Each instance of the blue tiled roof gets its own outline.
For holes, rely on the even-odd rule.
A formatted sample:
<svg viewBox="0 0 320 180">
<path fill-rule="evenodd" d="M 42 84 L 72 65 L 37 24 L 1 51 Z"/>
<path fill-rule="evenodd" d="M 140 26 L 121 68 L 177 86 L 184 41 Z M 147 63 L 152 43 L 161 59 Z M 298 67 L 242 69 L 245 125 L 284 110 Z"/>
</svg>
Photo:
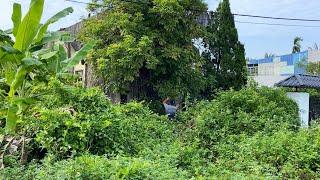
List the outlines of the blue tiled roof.
<svg viewBox="0 0 320 180">
<path fill-rule="evenodd" d="M 283 80 L 276 84 L 276 86 L 281 87 L 287 87 L 304 88 L 315 88 L 320 89 L 320 76 L 316 76 L 303 74 L 297 74 L 292 76 L 291 76 L 288 78 L 284 80 Z"/>
</svg>

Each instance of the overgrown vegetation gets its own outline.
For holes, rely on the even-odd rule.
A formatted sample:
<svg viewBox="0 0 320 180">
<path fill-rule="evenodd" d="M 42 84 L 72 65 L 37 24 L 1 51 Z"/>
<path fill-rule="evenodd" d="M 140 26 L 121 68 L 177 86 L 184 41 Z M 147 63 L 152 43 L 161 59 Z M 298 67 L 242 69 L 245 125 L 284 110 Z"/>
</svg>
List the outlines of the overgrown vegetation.
<svg viewBox="0 0 320 180">
<path fill-rule="evenodd" d="M 20 166 L 7 151 L 5 157 L 5 164 L 6 168 L 0 171 L 1 176 L 7 179 L 13 179 L 17 177 L 25 179 L 44 178 L 54 179 L 82 178 L 121 178 L 129 179 L 134 178 L 143 179 L 147 178 L 164 179 L 168 177 L 179 179 L 197 178 L 246 177 L 291 178 L 301 177 L 314 178 L 318 177 L 318 141 L 319 131 L 318 127 L 308 130 L 299 130 L 299 124 L 296 104 L 287 98 L 283 91 L 264 88 L 247 88 L 240 91 L 231 91 L 220 93 L 214 101 L 205 101 L 197 103 L 187 111 L 180 113 L 175 121 L 170 121 L 166 117 L 156 115 L 140 103 L 135 102 L 123 105 L 113 105 L 106 99 L 100 90 L 66 86 L 56 80 L 52 80 L 47 88 L 51 93 L 43 97 L 43 103 L 38 103 L 28 114 L 27 119 L 18 127 L 30 141 L 26 147 L 28 156 L 25 166 Z M 16 153 L 14 158 L 19 160 L 20 153 Z M 17 172 L 19 176 L 10 176 Z M 19 145 L 17 151 L 23 148 Z M 42 153 L 42 157 L 36 156 Z"/>
<path fill-rule="evenodd" d="M 287 98 L 284 91 L 266 88 L 246 87 L 238 91 L 230 90 L 218 93 L 214 100 L 187 103 L 184 111 L 179 112 L 176 118 L 172 120 L 151 111 L 145 102 L 132 102 L 125 104 L 113 104 L 99 88 L 84 88 L 68 76 L 67 70 L 83 59 L 92 47 L 93 43 L 87 45 L 72 58 L 67 59 L 63 46 L 63 41 L 71 37 L 64 33 L 46 33 L 47 26 L 72 11 L 69 7 L 50 19 L 46 24 L 39 26 L 44 0 L 32 0 L 29 11 L 24 19 L 32 16 L 35 21 L 27 24 L 22 18 L 19 4 L 14 4 L 14 27 L 12 32 L 17 38 L 13 42 L 8 34 L 1 30 L 0 73 L 0 108 L 5 110 L 0 112 L 1 129 L 0 140 L 0 179 L 180 179 L 234 179 L 245 178 L 262 179 L 266 178 L 275 179 L 320 179 L 319 164 L 320 154 L 319 143 L 320 131 L 317 125 L 309 129 L 299 129 L 298 108 L 293 101 Z M 123 29 L 135 21 L 152 24 L 152 22 L 141 20 L 141 11 L 152 11 L 146 15 L 162 14 L 156 22 L 161 24 L 166 18 L 177 18 L 184 22 L 168 26 L 162 24 L 159 31 L 170 32 L 186 23 L 181 16 L 184 8 L 196 6 L 203 7 L 202 1 L 196 1 L 196 5 L 186 0 L 181 5 L 179 1 L 157 1 L 154 8 L 144 7 L 136 12 L 140 6 L 117 1 L 112 5 L 118 5 L 119 11 L 133 11 L 135 16 L 113 12 L 106 15 L 112 17 L 125 16 Z M 136 38 L 128 35 L 123 36 L 107 49 L 107 57 L 115 60 L 123 50 L 130 52 L 129 57 L 121 56 L 121 66 L 123 60 L 142 59 L 142 65 L 150 54 L 142 54 L 141 49 L 148 48 L 154 42 L 145 37 Z M 181 58 L 179 54 L 183 47 L 190 46 L 189 42 L 182 45 L 173 43 L 177 48 L 170 49 L 170 39 L 177 35 L 173 33 L 163 41 L 157 41 L 165 44 L 171 59 L 173 49 L 179 51 L 177 59 Z M 18 45 L 20 33 L 24 33 L 27 41 Z M 46 38 L 51 39 L 54 46 L 45 47 Z M 152 55 L 164 58 L 167 54 L 161 51 Z M 104 26 L 112 28 L 108 20 Z M 135 26 L 129 31 L 138 31 Z M 97 56 L 95 51 L 89 55 Z M 173 65 L 180 66 L 174 60 Z M 168 88 L 172 85 L 169 79 Z M 185 63 L 191 63 L 189 58 Z M 187 23 L 192 19 L 186 19 Z M 133 81 L 129 77 L 128 82 Z"/>
</svg>

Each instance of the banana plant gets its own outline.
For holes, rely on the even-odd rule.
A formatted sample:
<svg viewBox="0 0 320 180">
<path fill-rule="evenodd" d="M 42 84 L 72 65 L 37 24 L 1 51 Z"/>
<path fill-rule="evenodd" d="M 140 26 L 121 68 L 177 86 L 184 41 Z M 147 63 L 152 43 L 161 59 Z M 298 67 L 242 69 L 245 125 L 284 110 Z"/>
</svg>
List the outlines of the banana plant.
<svg viewBox="0 0 320 180">
<path fill-rule="evenodd" d="M 31 0 L 31 2 L 27 13 L 22 19 L 21 5 L 17 3 L 14 3 L 13 8 L 13 13 L 11 18 L 13 23 L 13 29 L 6 31 L 0 31 L 0 83 L 5 83 L 9 88 L 6 98 L 6 104 L 4 108 L 6 119 L 6 129 L 7 133 L 14 133 L 17 122 L 21 119 L 22 105 L 24 103 L 31 103 L 34 101 L 30 101 L 30 97 L 22 97 L 25 95 L 24 90 L 25 86 L 33 80 L 34 74 L 38 70 L 51 68 L 52 63 L 48 63 L 48 60 L 53 60 L 55 67 L 55 75 L 61 73 L 67 72 L 71 68 L 77 64 L 86 57 L 87 53 L 92 49 L 95 44 L 93 41 L 88 43 L 71 58 L 67 58 L 63 43 L 72 40 L 70 34 L 60 32 L 48 33 L 47 31 L 49 26 L 53 23 L 73 12 L 73 8 L 69 7 L 61 11 L 52 17 L 46 22 L 44 24 L 40 24 L 42 16 L 44 4 L 44 0 Z M 53 49 L 51 48 L 44 49 L 53 42 L 57 42 Z M 15 37 L 15 41 L 11 40 L 9 35 L 11 34 Z"/>
</svg>

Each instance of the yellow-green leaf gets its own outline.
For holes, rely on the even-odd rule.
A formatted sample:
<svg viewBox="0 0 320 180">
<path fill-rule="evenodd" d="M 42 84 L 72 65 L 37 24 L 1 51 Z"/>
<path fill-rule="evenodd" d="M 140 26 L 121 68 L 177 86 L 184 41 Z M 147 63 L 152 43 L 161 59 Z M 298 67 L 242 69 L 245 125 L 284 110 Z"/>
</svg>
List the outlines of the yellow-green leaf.
<svg viewBox="0 0 320 180">
<path fill-rule="evenodd" d="M 16 37 L 18 30 L 19 26 L 20 26 L 22 14 L 21 11 L 21 5 L 17 3 L 14 3 L 13 8 L 13 13 L 11 18 L 13 23 L 13 35 Z"/>
<path fill-rule="evenodd" d="M 14 45 L 14 48 L 20 50 L 20 51 L 24 51 L 29 48 L 31 44 L 36 36 L 37 35 L 43 10 L 44 0 L 31 0 L 31 1 L 28 13 L 26 15 L 23 19 L 18 29 L 16 37 L 16 41 Z"/>
</svg>

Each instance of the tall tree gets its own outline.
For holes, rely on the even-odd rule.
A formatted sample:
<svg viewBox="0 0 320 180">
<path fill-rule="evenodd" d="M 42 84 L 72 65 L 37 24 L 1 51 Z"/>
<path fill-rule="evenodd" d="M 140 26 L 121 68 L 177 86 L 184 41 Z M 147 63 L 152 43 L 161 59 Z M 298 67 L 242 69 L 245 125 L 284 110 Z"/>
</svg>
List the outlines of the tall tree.
<svg viewBox="0 0 320 180">
<path fill-rule="evenodd" d="M 216 72 L 217 76 L 218 87 L 224 89 L 234 88 L 235 89 L 239 89 L 246 84 L 247 80 L 247 72 L 245 54 L 245 50 L 243 44 L 239 41 L 238 36 L 237 30 L 235 26 L 234 18 L 231 12 L 229 0 L 223 0 L 219 5 L 217 11 L 211 14 L 212 19 L 211 19 L 207 28 L 207 35 L 204 40 L 205 44 L 207 50 L 205 56 L 207 60 L 207 67 L 213 69 L 207 70 L 209 72 L 213 70 Z"/>
<path fill-rule="evenodd" d="M 293 44 L 293 48 L 292 53 L 297 53 L 301 51 L 301 42 L 304 40 L 300 37 L 295 37 L 294 40 Z"/>
<path fill-rule="evenodd" d="M 146 100 L 158 96 L 158 98 L 165 96 L 175 97 L 190 94 L 196 94 L 202 89 L 204 82 L 204 76 L 201 70 L 202 62 L 201 57 L 193 44 L 192 39 L 200 37 L 201 27 L 195 20 L 206 8 L 206 4 L 201 0 L 154 0 L 134 1 L 112 0 L 112 2 L 107 0 L 103 1 L 93 1 L 106 5 L 97 10 L 94 6 L 91 10 L 99 13 L 87 21 L 80 36 L 82 40 L 86 41 L 93 38 L 99 41 L 96 51 L 92 56 L 92 62 L 101 76 L 102 74 L 106 88 L 114 92 L 126 94 L 133 89 L 139 86 L 135 95 L 137 99 Z"/>
</svg>

